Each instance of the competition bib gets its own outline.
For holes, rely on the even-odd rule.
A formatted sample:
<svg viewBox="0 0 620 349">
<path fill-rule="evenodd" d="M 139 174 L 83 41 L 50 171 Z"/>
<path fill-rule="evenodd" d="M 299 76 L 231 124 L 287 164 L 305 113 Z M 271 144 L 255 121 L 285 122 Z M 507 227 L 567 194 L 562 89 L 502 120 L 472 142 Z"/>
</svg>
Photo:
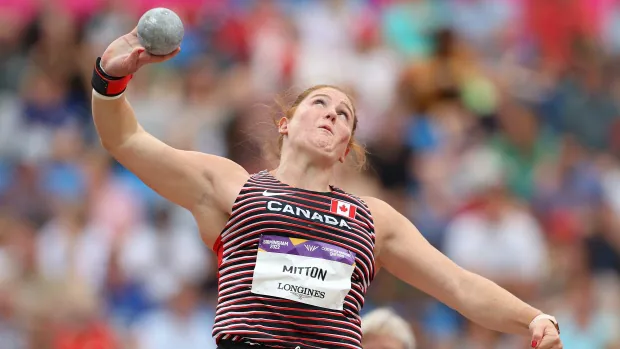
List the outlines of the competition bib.
<svg viewBox="0 0 620 349">
<path fill-rule="evenodd" d="M 322 242 L 293 238 L 267 235 L 263 235 L 260 239 L 254 271 L 252 286 L 252 293 L 282 298 L 320 307 L 336 310 L 343 310 L 343 302 L 351 287 L 351 277 L 354 271 L 355 259 L 355 254 L 343 248 Z"/>
</svg>

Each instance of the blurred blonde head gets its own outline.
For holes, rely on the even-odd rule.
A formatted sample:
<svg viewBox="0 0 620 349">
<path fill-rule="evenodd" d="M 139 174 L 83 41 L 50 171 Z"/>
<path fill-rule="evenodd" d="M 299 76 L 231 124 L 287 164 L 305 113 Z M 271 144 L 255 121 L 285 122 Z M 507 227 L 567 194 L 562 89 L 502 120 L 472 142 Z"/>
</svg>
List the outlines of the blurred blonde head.
<svg viewBox="0 0 620 349">
<path fill-rule="evenodd" d="M 415 337 L 408 323 L 389 308 L 379 308 L 369 313 L 362 318 L 362 331 L 363 335 L 362 346 L 365 349 L 416 349 Z"/>
</svg>

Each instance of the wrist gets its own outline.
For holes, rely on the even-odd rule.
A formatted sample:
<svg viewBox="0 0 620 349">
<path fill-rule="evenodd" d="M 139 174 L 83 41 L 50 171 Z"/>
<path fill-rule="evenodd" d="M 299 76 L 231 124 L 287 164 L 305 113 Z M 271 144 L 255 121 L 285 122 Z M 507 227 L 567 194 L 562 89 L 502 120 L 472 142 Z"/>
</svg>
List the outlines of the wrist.
<svg viewBox="0 0 620 349">
<path fill-rule="evenodd" d="M 113 98 L 118 97 L 123 94 L 130 80 L 132 79 L 133 75 L 131 75 L 120 77 L 115 77 L 108 74 L 104 71 L 101 65 L 101 57 L 98 57 L 95 64 L 91 81 L 91 84 L 93 88 L 100 96 Z"/>
<path fill-rule="evenodd" d="M 554 316 L 548 314 L 542 313 L 540 313 L 540 314 L 534 317 L 530 322 L 528 326 L 528 327 L 531 331 L 532 328 L 537 322 L 542 321 L 550 321 L 554 326 L 558 332 L 559 333 L 560 331 L 558 322 Z"/>
<path fill-rule="evenodd" d="M 95 89 L 93 87 L 92 92 L 92 96 L 100 100 L 117 100 L 124 96 L 124 92 L 121 93 L 117 95 L 111 96 L 104 95 L 100 93 Z"/>
<path fill-rule="evenodd" d="M 540 310 L 535 308 L 528 305 L 524 310 L 522 314 L 523 315 L 520 322 L 523 327 L 529 330 L 530 326 L 530 325 L 538 316 L 543 314 L 544 313 Z"/>
<path fill-rule="evenodd" d="M 111 75 L 108 74 L 105 70 L 103 66 L 103 58 L 101 58 L 96 61 L 96 64 L 98 64 L 98 67 L 100 70 L 104 75 L 104 76 L 114 78 L 122 78 L 120 77 L 115 77 Z"/>
</svg>

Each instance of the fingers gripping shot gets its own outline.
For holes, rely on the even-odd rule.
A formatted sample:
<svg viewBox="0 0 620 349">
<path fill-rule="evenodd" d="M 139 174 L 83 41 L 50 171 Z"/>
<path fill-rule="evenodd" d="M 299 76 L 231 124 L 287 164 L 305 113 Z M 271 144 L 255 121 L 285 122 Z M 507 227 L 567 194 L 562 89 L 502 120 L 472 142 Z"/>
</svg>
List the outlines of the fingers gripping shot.
<svg viewBox="0 0 620 349">
<path fill-rule="evenodd" d="M 411 222 L 386 203 L 371 197 L 359 197 L 333 186 L 333 170 L 353 154 L 363 157 L 364 151 L 354 142 L 358 119 L 352 99 L 338 87 L 324 85 L 314 86 L 301 93 L 280 119 L 277 126 L 280 137 L 280 162 L 277 168 L 250 174 L 231 160 L 213 155 L 175 149 L 153 137 L 138 124 L 124 91 L 132 76 L 144 65 L 168 60 L 180 51 L 178 47 L 164 56 L 151 54 L 140 42 L 137 28 L 113 42 L 96 61 L 93 74 L 93 118 L 102 144 L 109 153 L 160 195 L 190 211 L 198 224 L 203 241 L 217 253 L 219 282 L 217 311 L 212 333 L 220 348 L 253 348 L 255 344 L 271 347 L 306 348 L 361 348 L 362 335 L 360 313 L 367 290 L 379 268 L 383 267 L 406 282 L 438 299 L 473 321 L 493 330 L 531 336 L 533 349 L 562 349 L 558 324 L 554 318 L 530 306 L 487 279 L 459 267 L 430 245 Z"/>
</svg>

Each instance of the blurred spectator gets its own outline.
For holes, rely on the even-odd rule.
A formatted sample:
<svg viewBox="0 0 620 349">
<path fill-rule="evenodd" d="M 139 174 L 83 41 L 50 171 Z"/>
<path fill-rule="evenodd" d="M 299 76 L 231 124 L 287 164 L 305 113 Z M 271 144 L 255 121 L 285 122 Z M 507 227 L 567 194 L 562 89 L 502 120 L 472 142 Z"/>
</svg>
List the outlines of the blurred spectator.
<svg viewBox="0 0 620 349">
<path fill-rule="evenodd" d="M 151 224 L 138 225 L 128 233 L 123 244 L 120 248 L 120 261 L 123 272 L 131 278 L 144 284 L 148 297 L 158 302 L 168 299 L 184 282 L 199 283 L 213 276 L 211 261 L 207 256 L 207 248 L 203 244 L 198 233 L 195 231 L 172 225 L 169 208 L 167 206 L 158 208 Z"/>
<path fill-rule="evenodd" d="M 130 3 L 120 0 L 106 0 L 100 10 L 94 14 L 85 27 L 84 34 L 86 42 L 90 45 L 90 49 L 94 51 L 100 51 L 105 49 L 109 43 L 122 35 L 132 29 L 135 24 L 131 15 L 127 8 Z"/>
<path fill-rule="evenodd" d="M 592 217 L 589 235 L 585 238 L 585 242 L 589 259 L 589 266 L 596 275 L 611 272 L 619 273 L 620 269 L 620 234 L 617 233 L 620 226 L 620 221 L 608 205 L 601 205 L 595 212 Z"/>
<path fill-rule="evenodd" d="M 601 209 L 603 197 L 599 170 L 595 167 L 595 163 L 588 157 L 584 148 L 571 137 L 566 137 L 561 146 L 558 159 L 544 163 L 537 176 L 537 192 L 534 196 L 533 206 L 542 218 L 543 223 L 547 225 L 548 231 L 554 241 L 566 243 L 574 242 L 575 239 L 591 234 L 588 230 L 592 227 L 593 215 L 597 211 Z"/>
<path fill-rule="evenodd" d="M 256 8 L 250 21 L 251 31 L 250 38 L 251 52 L 250 65 L 253 86 L 269 96 L 279 92 L 287 86 L 290 81 L 294 65 L 296 49 L 295 36 L 296 32 L 290 20 L 283 14 L 281 9 L 275 5 L 275 1 L 261 1 L 256 4 Z"/>
<path fill-rule="evenodd" d="M 108 265 L 106 277 L 103 292 L 106 310 L 106 315 L 110 320 L 117 334 L 126 340 L 128 335 L 128 329 L 136 323 L 145 313 L 154 308 L 156 303 L 148 296 L 143 284 L 137 280 L 129 277 L 122 268 L 120 258 L 120 244 L 118 243 L 113 246 Z"/>
<path fill-rule="evenodd" d="M 410 63 L 402 72 L 399 93 L 409 113 L 427 113 L 429 109 L 434 103 L 448 99 L 459 99 L 461 90 L 461 86 L 465 78 L 473 72 L 473 62 L 467 51 L 455 32 L 449 29 L 442 29 L 432 33 L 435 45 L 427 57 Z"/>
<path fill-rule="evenodd" d="M 39 186 L 39 172 L 42 170 L 34 164 L 30 163 L 18 163 L 14 166 L 10 166 L 7 170 L 10 183 L 6 190 L 0 198 L 0 205 L 11 214 L 17 217 L 25 217 L 39 224 L 46 221 L 51 213 L 51 209 L 49 201 Z"/>
<path fill-rule="evenodd" d="M 215 315 L 214 309 L 207 307 L 201 302 L 196 287 L 187 283 L 176 284 L 176 289 L 170 292 L 170 296 L 166 302 L 167 306 L 163 309 L 154 311 L 143 318 L 134 328 L 134 336 L 137 349 L 162 349 L 173 348 L 204 349 L 217 348 L 209 330 L 212 326 Z"/>
<path fill-rule="evenodd" d="M 38 234 L 37 261 L 39 269 L 45 277 L 55 280 L 60 280 L 65 278 L 76 279 L 86 284 L 93 292 L 101 289 L 106 272 L 106 262 L 109 258 L 111 243 L 109 235 L 100 227 L 94 225 L 90 222 L 85 208 L 81 202 L 65 202 L 57 205 L 57 216 L 43 227 Z"/>
<path fill-rule="evenodd" d="M 301 9 L 297 11 L 295 21 L 298 33 L 298 43 L 293 82 L 297 86 L 307 86 L 317 84 L 326 84 L 347 85 L 347 69 L 353 58 L 354 40 L 352 29 L 356 14 L 351 6 L 352 2 L 340 0 L 319 0 L 305 3 Z"/>
<path fill-rule="evenodd" d="M 504 105 L 498 116 L 501 131 L 492 141 L 492 146 L 500 155 L 503 161 L 502 166 L 505 170 L 507 186 L 517 197 L 529 201 L 534 193 L 535 176 L 543 163 L 553 161 L 557 154 L 557 138 L 542 127 L 530 109 L 518 104 Z"/>
<path fill-rule="evenodd" d="M 509 0 L 456 0 L 449 2 L 452 7 L 450 10 L 454 15 L 452 19 L 454 29 L 474 48 L 481 54 L 492 57 L 499 53 L 495 51 L 503 48 L 503 41 L 510 33 L 511 27 L 519 26 L 518 19 L 519 14 L 516 2 Z"/>
<path fill-rule="evenodd" d="M 407 0 L 396 0 L 388 3 L 382 15 L 382 27 L 386 43 L 398 52 L 409 58 L 417 59 L 426 57 L 433 51 L 433 47 L 436 43 L 432 41 L 430 34 L 445 23 L 445 18 L 442 16 L 446 14 L 441 8 L 442 2 L 423 0 L 405 1 Z"/>
<path fill-rule="evenodd" d="M 114 162 L 108 155 L 101 152 L 97 148 L 97 151 L 83 153 L 77 162 L 80 166 L 80 173 L 85 186 L 83 192 L 87 213 L 93 224 L 102 229 L 109 239 L 114 239 L 123 234 L 133 226 L 141 221 L 147 208 L 144 201 L 147 198 L 141 198 L 139 189 L 120 175 L 115 175 L 113 170 Z"/>
<path fill-rule="evenodd" d="M 521 297 L 528 298 L 536 295 L 536 288 L 545 275 L 546 256 L 546 243 L 540 227 L 533 216 L 515 200 L 508 191 L 499 184 L 488 188 L 482 195 L 479 206 L 465 211 L 457 215 L 447 229 L 444 245 L 445 254 L 462 267 L 487 277 L 513 292 Z"/>
<path fill-rule="evenodd" d="M 362 317 L 362 327 L 363 337 L 362 346 L 366 349 L 416 349 L 416 344 L 415 338 L 408 323 L 403 319 L 391 310 L 387 308 L 380 308 L 374 310 Z"/>
<path fill-rule="evenodd" d="M 0 339 L 2 342 L 2 348 L 11 349 L 24 349 L 28 348 L 28 342 L 26 334 L 23 330 L 23 328 L 16 320 L 13 313 L 14 309 L 12 297 L 5 280 L 2 280 L 5 282 L 0 281 Z"/>
<path fill-rule="evenodd" d="M 68 283 L 63 293 L 61 313 L 56 315 L 59 320 L 54 328 L 53 349 L 73 349 L 106 348 L 115 349 L 120 347 L 111 327 L 107 324 L 105 318 L 100 318 L 99 303 L 95 294 L 78 284 L 74 284 Z"/>
<path fill-rule="evenodd" d="M 587 277 L 579 277 L 572 279 L 567 293 L 565 302 L 561 308 L 557 310 L 557 318 L 562 324 L 562 339 L 564 344 L 567 348 L 582 349 L 616 349 L 620 348 L 620 334 L 617 330 L 620 326 L 620 319 L 618 315 L 601 306 L 592 280 Z"/>
</svg>

